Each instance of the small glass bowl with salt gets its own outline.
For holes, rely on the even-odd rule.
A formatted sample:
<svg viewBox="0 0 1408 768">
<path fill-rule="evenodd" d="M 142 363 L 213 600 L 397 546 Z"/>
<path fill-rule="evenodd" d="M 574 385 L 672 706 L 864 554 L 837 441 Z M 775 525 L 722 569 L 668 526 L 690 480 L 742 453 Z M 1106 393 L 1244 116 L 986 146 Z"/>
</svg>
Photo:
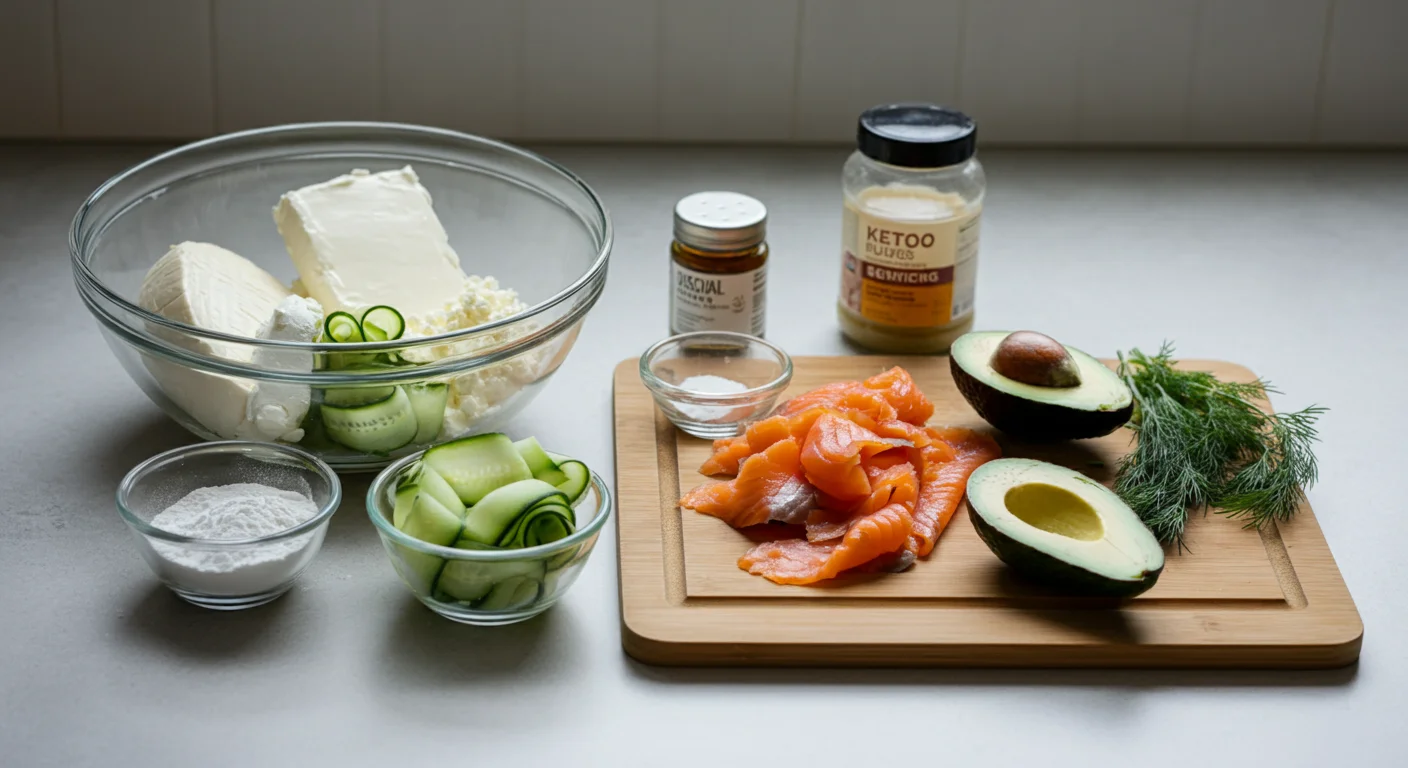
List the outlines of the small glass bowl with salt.
<svg viewBox="0 0 1408 768">
<path fill-rule="evenodd" d="M 189 445 L 154 456 L 131 470 L 118 486 L 117 509 L 137 541 L 139 551 L 158 578 L 178 596 L 198 606 L 219 610 L 235 610 L 263 605 L 286 593 L 320 550 L 331 517 L 342 499 L 339 478 L 327 464 L 303 450 L 278 444 L 246 441 L 226 441 Z"/>
<path fill-rule="evenodd" d="M 791 380 L 793 369 L 790 357 L 778 346 L 747 334 L 717 331 L 700 331 L 673 336 L 653 345 L 641 357 L 639 367 L 640 376 L 657 404 L 670 421 L 687 434 L 706 439 L 726 438 L 739 434 L 747 423 L 769 413 Z"/>
</svg>

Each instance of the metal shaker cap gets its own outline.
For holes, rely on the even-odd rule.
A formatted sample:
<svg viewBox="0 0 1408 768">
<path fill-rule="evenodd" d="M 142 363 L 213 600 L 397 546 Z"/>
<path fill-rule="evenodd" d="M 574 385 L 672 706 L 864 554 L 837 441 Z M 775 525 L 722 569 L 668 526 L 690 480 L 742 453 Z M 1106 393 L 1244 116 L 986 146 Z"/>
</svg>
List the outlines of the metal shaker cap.
<svg viewBox="0 0 1408 768">
<path fill-rule="evenodd" d="M 678 201 L 674 213 L 674 236 L 680 243 L 703 250 L 718 251 L 731 251 L 748 249 L 765 241 L 767 209 L 760 201 L 747 195 L 722 191 L 707 191 L 690 195 Z"/>
</svg>

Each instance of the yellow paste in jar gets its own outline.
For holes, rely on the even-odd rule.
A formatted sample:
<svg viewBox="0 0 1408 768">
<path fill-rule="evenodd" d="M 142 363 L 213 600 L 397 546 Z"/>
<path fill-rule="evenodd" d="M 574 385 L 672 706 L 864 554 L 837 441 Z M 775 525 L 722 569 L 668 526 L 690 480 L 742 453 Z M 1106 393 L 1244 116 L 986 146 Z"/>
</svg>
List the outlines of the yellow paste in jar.
<svg viewBox="0 0 1408 768">
<path fill-rule="evenodd" d="M 962 196 L 917 185 L 891 184 L 868 187 L 846 197 L 843 216 L 843 263 L 837 318 L 844 334 L 863 347 L 885 352 L 919 354 L 944 352 L 972 326 L 981 202 L 968 203 Z"/>
</svg>

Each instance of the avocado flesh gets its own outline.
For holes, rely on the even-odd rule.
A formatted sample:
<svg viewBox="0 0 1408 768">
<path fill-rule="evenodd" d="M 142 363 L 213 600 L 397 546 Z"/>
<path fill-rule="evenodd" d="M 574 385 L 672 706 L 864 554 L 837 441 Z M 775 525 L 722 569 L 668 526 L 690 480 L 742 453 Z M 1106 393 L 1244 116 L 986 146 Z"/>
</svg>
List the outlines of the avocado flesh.
<svg viewBox="0 0 1408 768">
<path fill-rule="evenodd" d="M 1037 440 L 1083 439 L 1107 435 L 1127 423 L 1133 412 L 1133 396 L 1126 384 L 1111 370 L 1097 359 L 1075 348 L 1066 347 L 1078 369 L 1081 383 L 1073 387 L 1042 387 L 1013 380 L 995 371 L 990 362 L 998 346 L 1009 332 L 971 332 L 955 341 L 950 353 L 950 368 L 958 389 L 984 420 L 1013 437 Z"/>
<path fill-rule="evenodd" d="M 1000 559 L 1023 577 L 1060 591 L 1093 596 L 1132 597 L 1153 587 L 1165 565 L 1162 548 L 1135 514 L 1115 493 L 1072 469 L 1029 459 L 999 459 L 980 466 L 970 477 L 967 487 L 970 518 L 981 538 Z"/>
</svg>

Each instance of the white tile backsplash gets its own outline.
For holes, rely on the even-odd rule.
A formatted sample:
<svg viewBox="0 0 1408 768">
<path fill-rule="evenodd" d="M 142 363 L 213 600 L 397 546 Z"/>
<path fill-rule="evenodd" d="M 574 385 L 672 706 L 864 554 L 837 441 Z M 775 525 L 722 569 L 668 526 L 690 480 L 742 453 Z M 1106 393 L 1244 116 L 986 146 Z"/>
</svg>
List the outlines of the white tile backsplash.
<svg viewBox="0 0 1408 768">
<path fill-rule="evenodd" d="M 796 46 L 801 0 L 715 0 L 705 3 L 694 0 L 662 0 L 661 131 L 665 137 L 688 140 L 783 140 L 790 137 L 796 78 Z"/>
<path fill-rule="evenodd" d="M 218 129 L 227 131 L 285 122 L 376 119 L 382 118 L 383 70 L 381 3 L 376 0 L 213 0 Z"/>
<path fill-rule="evenodd" d="M 1326 142 L 1406 145 L 1408 141 L 1408 3 L 1403 0 L 1337 0 L 1332 25 L 1332 36 L 1328 49 L 1318 138 Z"/>
<path fill-rule="evenodd" d="M 1080 73 L 1081 27 L 1080 0 L 984 0 L 967 6 L 960 98 L 962 108 L 979 122 L 979 140 L 1031 143 L 1060 143 L 1075 140 Z"/>
<path fill-rule="evenodd" d="M 381 119 L 429 124 L 515 140 L 818 141 L 850 143 L 859 111 L 876 103 L 923 99 L 956 105 L 978 118 L 983 143 L 1104 145 L 1111 144 L 1408 145 L 1408 0 L 0 0 L 0 104 L 0 137 L 186 138 L 266 124 L 325 119 Z"/>
<path fill-rule="evenodd" d="M 1193 77 L 1189 108 L 1189 137 L 1197 141 L 1241 143 L 1305 143 L 1312 140 L 1321 55 L 1331 0 L 1216 0 L 1202 4 L 1193 57 Z"/>
<path fill-rule="evenodd" d="M 486 135 L 511 137 L 520 133 L 523 83 L 522 53 L 524 8 L 520 0 L 397 0 L 386 4 L 385 36 L 386 52 L 386 116 L 388 120 L 432 125 Z"/>
<path fill-rule="evenodd" d="M 652 139 L 659 134 L 660 4 L 654 0 L 523 0 L 526 13 L 523 52 L 524 69 L 523 134 L 530 138 L 629 139 Z"/>
<path fill-rule="evenodd" d="M 0 138 L 55 136 L 60 132 L 58 73 L 55 32 L 55 10 L 53 0 L 6 0 L 0 8 L 0 104 L 6 105 L 0 111 Z"/>
<path fill-rule="evenodd" d="M 1117 143 L 1176 142 L 1187 138 L 1186 121 L 1193 49 L 1199 8 L 1198 0 L 1160 0 L 1156 2 L 1135 2 L 1131 0 L 1082 0 L 1079 85 L 1077 97 L 1077 138 L 1084 141 Z"/>
<path fill-rule="evenodd" d="M 210 0 L 57 0 L 61 110 L 63 135 L 71 137 L 160 138 L 207 135 L 214 129 L 213 110 Z"/>
<path fill-rule="evenodd" d="M 857 115 L 868 106 L 895 101 L 930 101 L 952 104 L 957 101 L 961 52 L 962 3 L 957 0 L 805 0 L 800 45 L 800 66 L 793 137 L 803 140 L 854 141 Z"/>
</svg>

